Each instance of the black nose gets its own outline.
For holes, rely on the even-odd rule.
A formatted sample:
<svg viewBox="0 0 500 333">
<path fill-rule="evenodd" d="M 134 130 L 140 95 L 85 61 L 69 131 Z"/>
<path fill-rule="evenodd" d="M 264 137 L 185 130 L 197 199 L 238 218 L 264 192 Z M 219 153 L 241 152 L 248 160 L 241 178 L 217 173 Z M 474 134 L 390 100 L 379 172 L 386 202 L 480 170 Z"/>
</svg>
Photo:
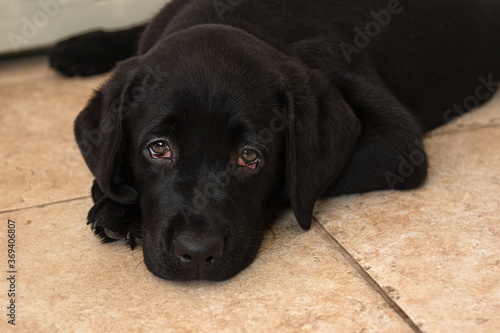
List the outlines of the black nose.
<svg viewBox="0 0 500 333">
<path fill-rule="evenodd" d="M 183 232 L 174 240 L 174 251 L 183 265 L 190 270 L 198 274 L 211 268 L 218 258 L 222 256 L 224 249 L 224 241 L 222 237 L 216 236 L 208 236 L 198 235 L 188 232 Z"/>
</svg>

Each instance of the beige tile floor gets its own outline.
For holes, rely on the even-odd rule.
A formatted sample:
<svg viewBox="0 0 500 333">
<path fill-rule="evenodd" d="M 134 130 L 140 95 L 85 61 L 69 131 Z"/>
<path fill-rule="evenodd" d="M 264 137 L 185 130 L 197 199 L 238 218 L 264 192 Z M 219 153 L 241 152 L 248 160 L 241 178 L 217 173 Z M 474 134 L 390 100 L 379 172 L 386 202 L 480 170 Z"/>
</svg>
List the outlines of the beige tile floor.
<svg viewBox="0 0 500 333">
<path fill-rule="evenodd" d="M 112 331 L 191 332 L 411 332 L 410 328 L 363 279 L 315 227 L 309 232 L 302 232 L 289 211 L 280 217 L 274 229 L 277 235 L 276 243 L 261 254 L 250 267 L 229 281 L 219 282 L 172 283 L 152 276 L 143 265 L 141 250 L 131 251 L 119 243 L 101 245 L 85 224 L 86 213 L 91 206 L 89 191 L 92 178 L 78 152 L 72 136 L 72 122 L 94 89 L 105 77 L 66 79 L 51 71 L 44 56 L 0 62 L 0 292 L 0 332 L 108 332 Z M 423 188 L 406 193 L 387 191 L 322 200 L 317 204 L 316 215 L 319 221 L 354 257 L 425 332 L 500 332 L 500 98 L 496 98 L 480 109 L 428 135 L 425 142 L 430 158 L 430 178 Z M 7 223 L 9 219 L 16 221 L 16 326 L 9 325 L 5 314 L 8 306 Z"/>
</svg>

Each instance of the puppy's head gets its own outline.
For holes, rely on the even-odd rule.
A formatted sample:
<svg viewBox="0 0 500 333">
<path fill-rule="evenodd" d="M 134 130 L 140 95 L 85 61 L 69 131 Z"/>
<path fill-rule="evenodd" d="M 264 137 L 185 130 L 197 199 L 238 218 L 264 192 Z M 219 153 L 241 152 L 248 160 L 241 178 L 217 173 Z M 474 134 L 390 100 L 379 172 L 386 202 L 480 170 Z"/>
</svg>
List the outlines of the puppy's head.
<svg viewBox="0 0 500 333">
<path fill-rule="evenodd" d="M 213 25 L 193 28 L 170 35 L 146 54 L 121 63 L 110 80 L 98 91 L 76 120 L 75 131 L 78 143 L 87 163 L 104 195 L 117 203 L 139 205 L 142 216 L 142 240 L 145 263 L 151 272 L 160 277 L 173 280 L 190 280 L 195 279 L 220 280 L 232 277 L 252 262 L 261 243 L 264 228 L 272 212 L 289 201 L 301 226 L 306 230 L 310 227 L 313 205 L 318 197 L 343 169 L 359 134 L 359 125 L 352 111 L 335 88 L 319 74 L 238 29 Z"/>
</svg>

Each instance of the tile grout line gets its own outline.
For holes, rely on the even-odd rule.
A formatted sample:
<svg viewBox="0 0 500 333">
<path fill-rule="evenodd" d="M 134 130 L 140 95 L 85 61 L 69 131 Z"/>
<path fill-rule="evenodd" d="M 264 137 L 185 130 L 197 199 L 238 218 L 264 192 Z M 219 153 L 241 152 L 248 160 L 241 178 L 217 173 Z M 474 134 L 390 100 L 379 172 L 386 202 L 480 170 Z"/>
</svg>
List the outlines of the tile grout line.
<svg viewBox="0 0 500 333">
<path fill-rule="evenodd" d="M 0 210 L 0 214 L 4 214 L 9 213 L 21 211 L 36 208 L 45 208 L 45 207 L 63 203 L 66 203 L 91 198 L 91 196 L 82 196 L 84 197 L 79 197 L 70 199 L 62 200 L 48 203 L 36 205 L 20 208 L 13 209 L 1 211 Z"/>
<path fill-rule="evenodd" d="M 313 216 L 312 221 L 317 228 L 344 257 L 349 263 L 365 280 L 384 300 L 405 322 L 415 333 L 423 333 L 420 329 L 406 313 L 382 288 L 366 271 L 345 249 L 324 227 L 316 218 L 317 217 Z"/>
</svg>

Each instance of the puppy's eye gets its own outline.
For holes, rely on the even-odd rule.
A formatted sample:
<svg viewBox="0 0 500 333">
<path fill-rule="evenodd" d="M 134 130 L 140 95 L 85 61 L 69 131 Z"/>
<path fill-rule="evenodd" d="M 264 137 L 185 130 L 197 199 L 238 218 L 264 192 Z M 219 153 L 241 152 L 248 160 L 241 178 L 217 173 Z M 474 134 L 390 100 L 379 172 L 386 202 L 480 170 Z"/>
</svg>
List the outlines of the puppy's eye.
<svg viewBox="0 0 500 333">
<path fill-rule="evenodd" d="M 167 141 L 163 140 L 159 140 L 150 144 L 148 148 L 151 158 L 155 159 L 164 158 L 170 158 L 172 154 L 172 153 Z"/>
<path fill-rule="evenodd" d="M 261 160 L 261 155 L 257 150 L 249 148 L 245 148 L 242 152 L 238 159 L 238 164 L 242 166 L 247 167 L 253 170 L 256 170 Z"/>
</svg>

